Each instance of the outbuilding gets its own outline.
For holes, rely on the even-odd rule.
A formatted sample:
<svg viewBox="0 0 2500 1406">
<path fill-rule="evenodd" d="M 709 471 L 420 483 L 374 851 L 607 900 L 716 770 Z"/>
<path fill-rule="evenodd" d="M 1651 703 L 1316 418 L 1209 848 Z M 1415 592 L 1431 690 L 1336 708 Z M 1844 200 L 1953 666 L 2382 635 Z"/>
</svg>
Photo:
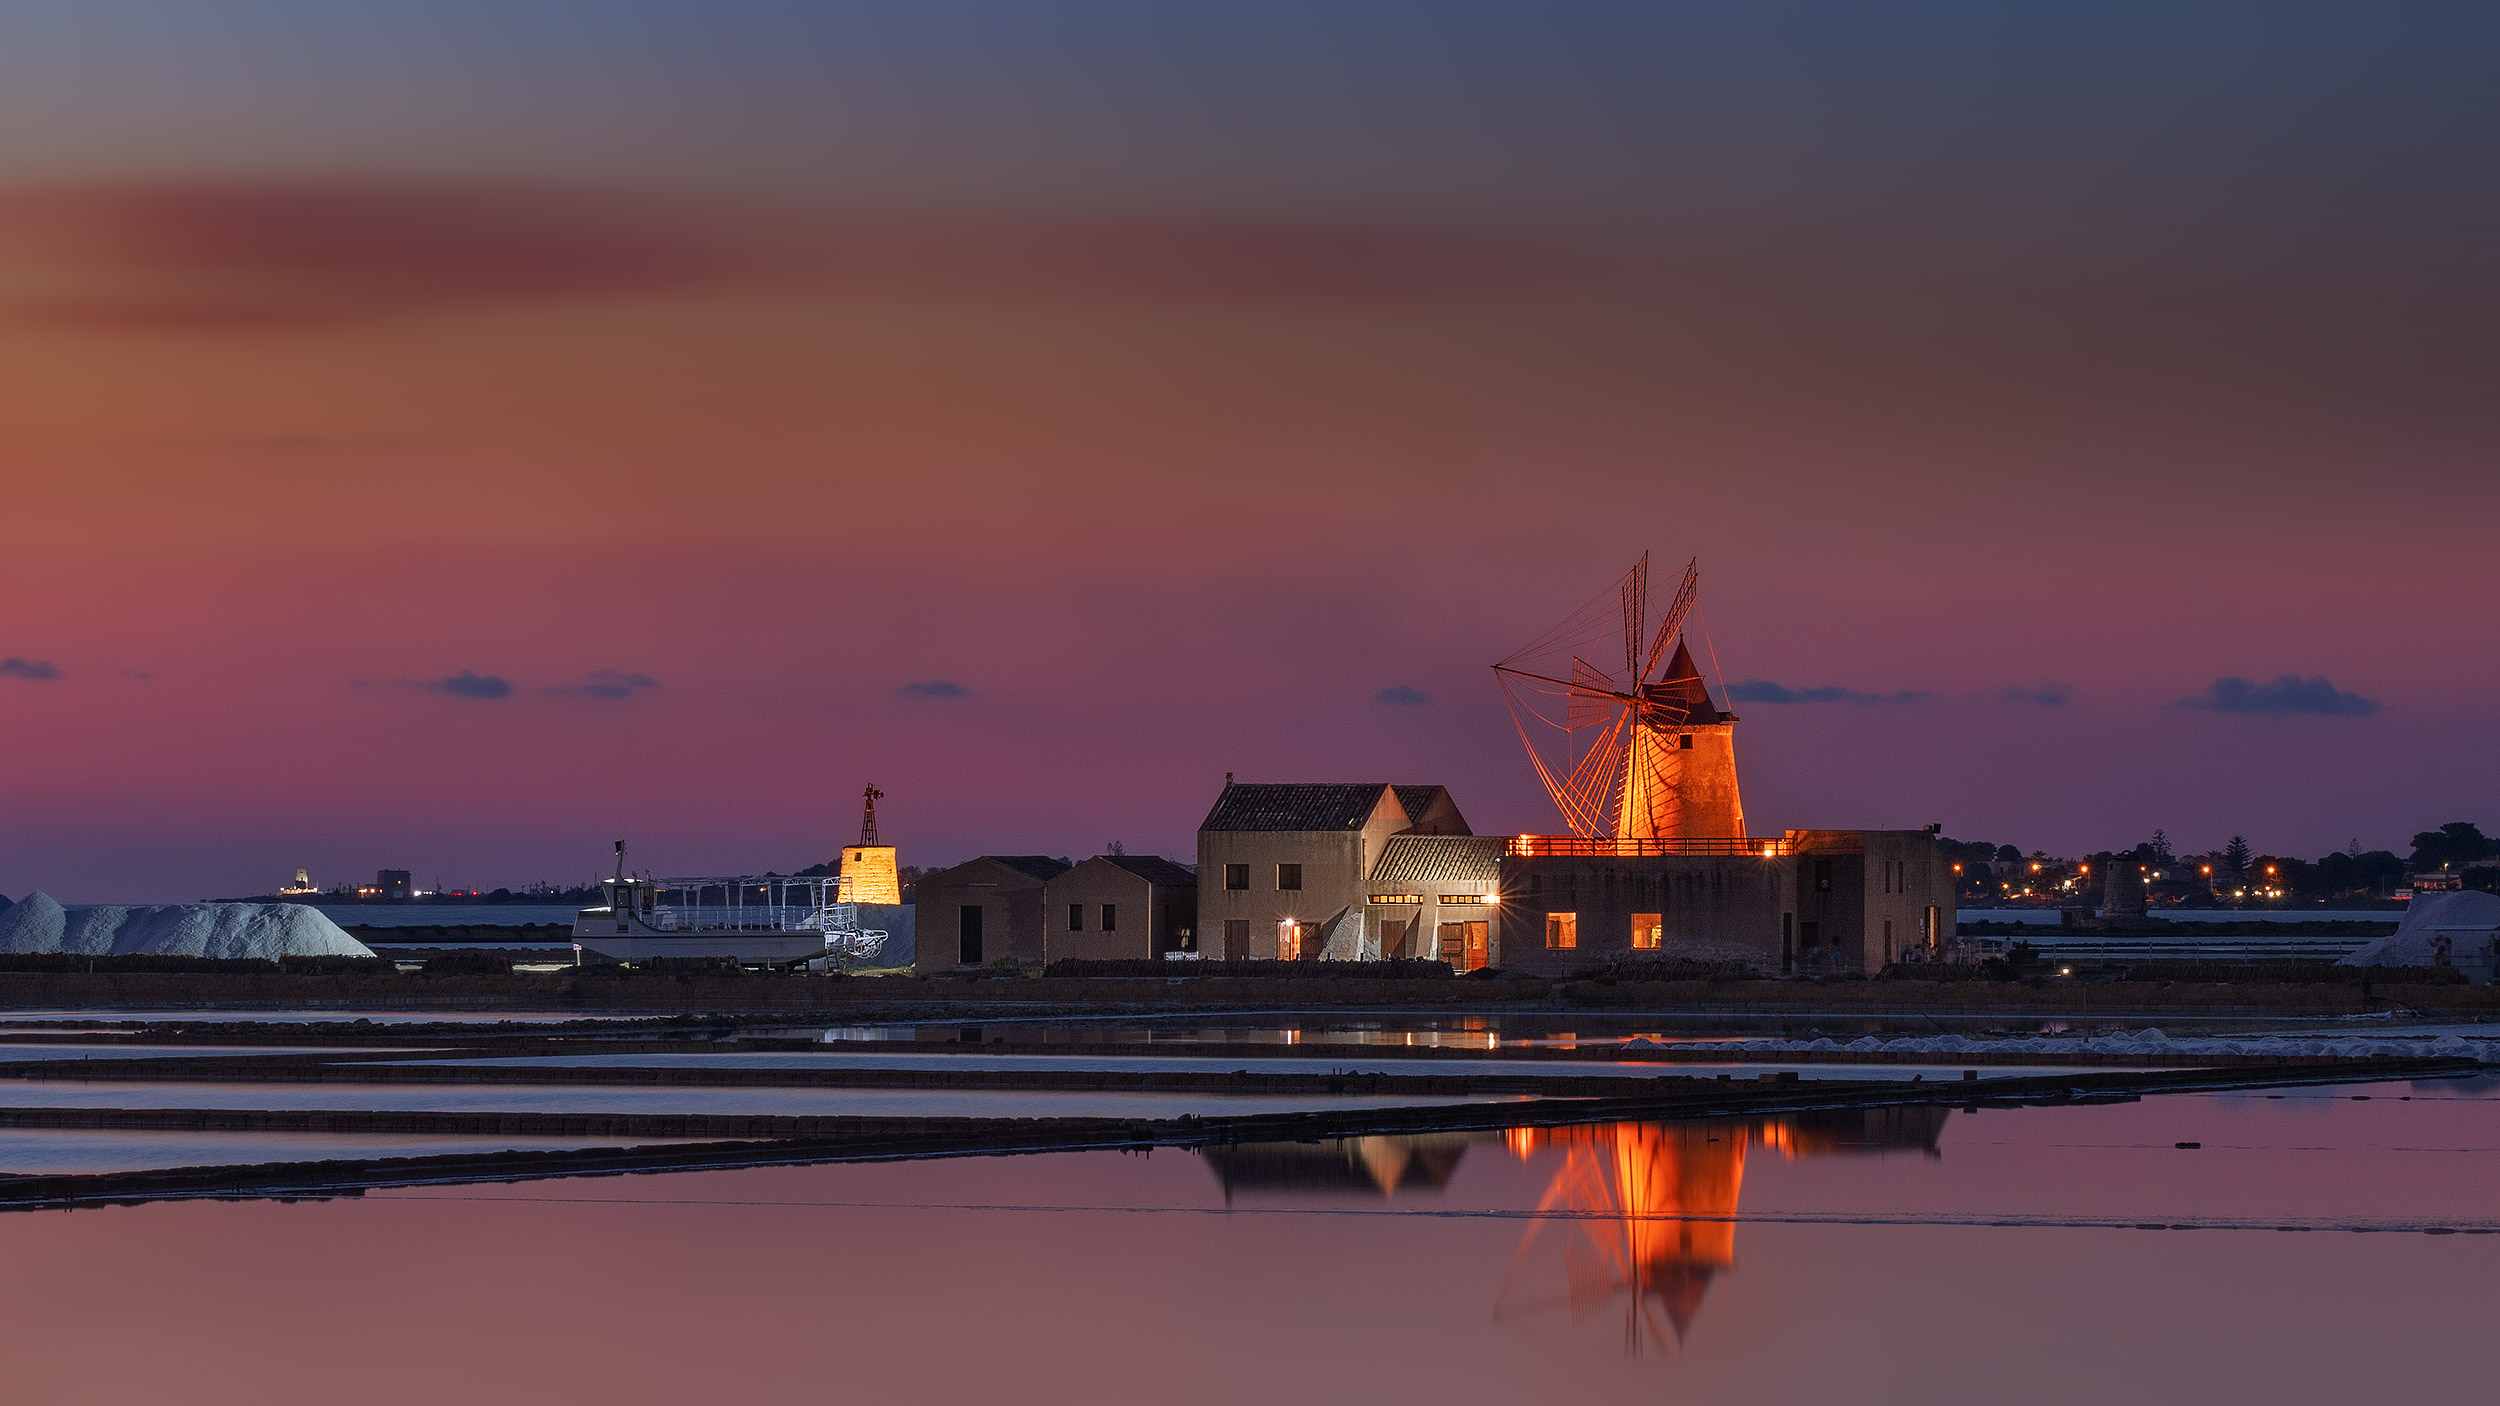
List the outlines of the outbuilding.
<svg viewBox="0 0 2500 1406">
<path fill-rule="evenodd" d="M 1117 854 L 1094 856 L 1048 883 L 1048 959 L 1146 960 L 1196 951 L 1197 876 L 1189 868 L 1163 857 Z"/>
</svg>

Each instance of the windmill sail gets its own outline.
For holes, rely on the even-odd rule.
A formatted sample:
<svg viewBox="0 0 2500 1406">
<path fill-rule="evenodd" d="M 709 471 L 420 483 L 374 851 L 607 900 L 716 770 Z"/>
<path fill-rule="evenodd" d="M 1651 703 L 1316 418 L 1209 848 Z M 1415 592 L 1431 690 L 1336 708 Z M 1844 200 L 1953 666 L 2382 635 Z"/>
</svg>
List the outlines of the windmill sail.
<svg viewBox="0 0 2500 1406">
<path fill-rule="evenodd" d="M 1716 707 L 1683 639 L 1684 624 L 1698 597 L 1698 563 L 1689 563 L 1664 611 L 1654 609 L 1646 554 L 1610 589 L 1521 651 L 1493 666 L 1530 759 L 1571 833 L 1586 840 L 1671 841 L 1741 839 L 1745 832 L 1733 774 L 1732 716 Z M 1624 665 L 1619 676 L 1591 661 L 1613 658 L 1618 648 Z"/>
</svg>

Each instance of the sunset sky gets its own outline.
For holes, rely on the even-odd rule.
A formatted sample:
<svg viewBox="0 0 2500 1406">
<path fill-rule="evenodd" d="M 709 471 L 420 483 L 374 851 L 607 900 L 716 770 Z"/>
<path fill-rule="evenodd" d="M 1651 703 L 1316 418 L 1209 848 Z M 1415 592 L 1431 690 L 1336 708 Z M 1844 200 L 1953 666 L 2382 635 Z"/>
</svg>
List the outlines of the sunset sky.
<svg viewBox="0 0 2500 1406">
<path fill-rule="evenodd" d="M 1918 826 L 2070 854 L 2148 838 L 2313 855 L 2498 811 L 2500 370 L 2498 8 L 2485 4 L 910 4 L 32 0 L 0 17 L 0 893 L 90 902 L 189 899 L 410 867 L 427 886 L 585 879 L 620 835 L 658 873 L 791 870 L 830 857 L 871 780 L 905 864 L 1125 846 L 1184 857 L 1222 779 L 1442 782 L 1483 832 L 1556 828 L 1487 668 L 1604 587 L 1638 555 L 1702 561 L 1706 654 L 1737 691 L 1750 828 Z"/>
</svg>

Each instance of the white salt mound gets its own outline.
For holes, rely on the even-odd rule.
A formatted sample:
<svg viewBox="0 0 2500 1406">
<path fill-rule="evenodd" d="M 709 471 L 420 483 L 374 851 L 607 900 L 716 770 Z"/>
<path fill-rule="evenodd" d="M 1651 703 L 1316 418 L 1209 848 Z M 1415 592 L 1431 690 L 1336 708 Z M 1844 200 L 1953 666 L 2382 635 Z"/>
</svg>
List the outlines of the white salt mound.
<svg viewBox="0 0 2500 1406">
<path fill-rule="evenodd" d="M 2468 889 L 2414 900 L 2394 933 L 2374 941 L 2341 959 L 2341 965 L 2431 967 L 2444 956 L 2452 963 L 2462 963 L 2474 957 L 2488 955 L 2495 933 L 2500 933 L 2500 896 Z"/>
<path fill-rule="evenodd" d="M 61 952 L 82 955 L 178 955 L 220 959 L 275 958 L 290 956 L 374 956 L 373 952 L 314 908 L 290 904 L 214 903 L 66 908 L 39 890 L 0 914 L 0 952 L 13 954 Z"/>
</svg>

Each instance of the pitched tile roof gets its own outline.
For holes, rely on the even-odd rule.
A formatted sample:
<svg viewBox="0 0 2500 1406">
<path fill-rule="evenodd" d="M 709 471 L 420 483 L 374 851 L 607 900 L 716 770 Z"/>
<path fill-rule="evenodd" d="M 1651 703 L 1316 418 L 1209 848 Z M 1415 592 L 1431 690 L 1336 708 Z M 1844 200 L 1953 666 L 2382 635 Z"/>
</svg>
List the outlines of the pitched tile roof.
<svg viewBox="0 0 2500 1406">
<path fill-rule="evenodd" d="M 1350 831 L 1360 829 L 1378 803 L 1387 783 L 1314 783 L 1280 784 L 1236 783 L 1227 786 L 1199 829 L 1203 831 L 1232 832 L 1289 831 Z"/>
<path fill-rule="evenodd" d="M 1169 886 L 1194 887 L 1198 880 L 1192 869 L 1159 856 L 1119 855 L 1099 856 L 1109 863 L 1135 875 L 1151 884 Z"/>
<path fill-rule="evenodd" d="M 1437 883 L 1444 882 L 1498 884 L 1506 839 L 1501 836 L 1399 836 L 1388 839 L 1369 879 L 1371 887 L 1381 890 L 1396 884 Z"/>
<path fill-rule="evenodd" d="M 1068 871 L 1071 866 L 1055 858 L 1037 855 L 1004 856 L 991 855 L 981 857 L 1015 870 L 1040 881 L 1047 882 Z"/>
</svg>

